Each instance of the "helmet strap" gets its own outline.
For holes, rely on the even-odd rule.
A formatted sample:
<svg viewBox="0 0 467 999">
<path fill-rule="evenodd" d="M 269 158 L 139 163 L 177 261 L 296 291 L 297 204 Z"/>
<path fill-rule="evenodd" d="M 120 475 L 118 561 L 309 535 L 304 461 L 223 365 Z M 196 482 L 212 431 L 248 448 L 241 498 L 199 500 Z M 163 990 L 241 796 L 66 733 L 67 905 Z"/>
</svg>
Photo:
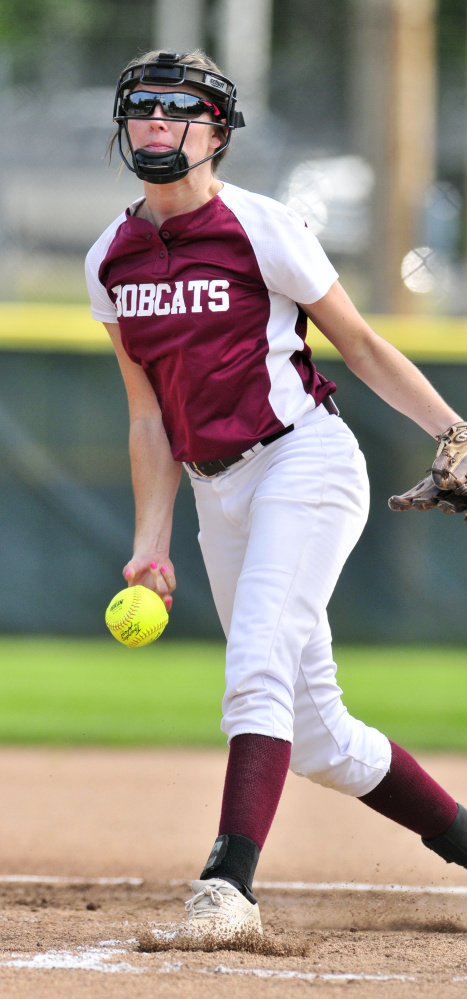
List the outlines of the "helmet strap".
<svg viewBox="0 0 467 999">
<path fill-rule="evenodd" d="M 118 143 L 120 155 L 127 167 L 143 181 L 155 184 L 169 184 L 184 178 L 189 171 L 216 157 L 230 144 L 231 132 L 229 128 L 226 141 L 220 148 L 200 161 L 190 165 L 186 154 L 183 149 L 184 142 L 191 122 L 187 121 L 185 129 L 179 146 L 176 151 L 168 153 L 164 152 L 159 153 L 151 152 L 140 149 L 134 150 L 130 138 L 126 121 L 119 125 Z M 124 129 L 133 165 L 129 161 L 128 157 L 122 150 L 122 129 Z"/>
</svg>

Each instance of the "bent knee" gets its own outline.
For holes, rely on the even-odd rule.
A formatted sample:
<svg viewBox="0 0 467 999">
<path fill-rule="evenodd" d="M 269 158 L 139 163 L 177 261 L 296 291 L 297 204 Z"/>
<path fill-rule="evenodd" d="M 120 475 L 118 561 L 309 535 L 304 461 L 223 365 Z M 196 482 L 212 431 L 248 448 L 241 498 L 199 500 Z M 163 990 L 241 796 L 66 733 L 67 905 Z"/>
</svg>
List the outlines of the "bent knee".
<svg viewBox="0 0 467 999">
<path fill-rule="evenodd" d="M 310 747 L 308 752 L 304 752 L 304 748 L 293 747 L 290 768 L 296 775 L 305 777 L 314 783 L 330 788 L 351 796 L 360 797 L 368 793 L 378 785 L 389 769 L 391 758 L 391 749 L 389 741 L 383 734 L 371 729 L 372 737 L 367 739 L 364 746 L 355 747 L 349 746 L 344 750 L 337 747 L 334 741 L 327 747 L 316 748 Z"/>
</svg>

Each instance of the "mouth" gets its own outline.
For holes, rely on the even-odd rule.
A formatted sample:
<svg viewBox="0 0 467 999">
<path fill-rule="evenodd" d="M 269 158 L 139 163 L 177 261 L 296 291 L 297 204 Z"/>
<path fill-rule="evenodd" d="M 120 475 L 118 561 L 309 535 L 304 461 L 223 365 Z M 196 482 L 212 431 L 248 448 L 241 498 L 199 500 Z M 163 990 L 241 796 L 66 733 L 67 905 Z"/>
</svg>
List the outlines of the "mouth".
<svg viewBox="0 0 467 999">
<path fill-rule="evenodd" d="M 172 152 L 173 148 L 169 145 L 162 143 L 153 142 L 144 146 L 144 150 L 151 152 Z"/>
</svg>

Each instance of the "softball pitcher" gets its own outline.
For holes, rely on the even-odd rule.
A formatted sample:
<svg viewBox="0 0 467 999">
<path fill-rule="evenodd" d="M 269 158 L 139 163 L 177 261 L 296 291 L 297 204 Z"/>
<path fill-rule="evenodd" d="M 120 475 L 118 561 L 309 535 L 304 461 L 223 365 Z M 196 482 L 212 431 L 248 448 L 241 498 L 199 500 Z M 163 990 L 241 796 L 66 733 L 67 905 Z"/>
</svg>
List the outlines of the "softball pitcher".
<svg viewBox="0 0 467 999">
<path fill-rule="evenodd" d="M 467 427 L 413 364 L 371 329 L 353 306 L 319 243 L 300 218 L 277 202 L 220 181 L 215 174 L 234 129 L 244 126 L 235 87 L 201 51 L 188 54 L 152 51 L 130 63 L 119 78 L 115 101 L 116 141 L 126 165 L 143 181 L 144 194 L 111 224 L 88 253 L 86 270 L 93 315 L 110 333 L 127 390 L 130 416 L 130 450 L 136 513 L 134 552 L 123 571 L 128 583 L 154 587 L 170 609 L 176 579 L 169 552 L 173 507 L 183 464 L 191 478 L 199 519 L 201 549 L 227 644 L 222 726 L 230 747 L 218 836 L 188 903 L 184 932 L 197 935 L 208 931 L 221 938 L 261 928 L 259 908 L 252 891 L 254 872 L 279 801 L 288 770 L 352 796 L 415 832 L 444 859 L 467 866 L 467 813 L 400 747 L 346 712 L 336 680 L 326 609 L 346 559 L 362 533 L 368 514 L 368 485 L 364 459 L 354 436 L 332 401 L 336 386 L 315 369 L 305 338 L 308 316 L 338 350 L 350 369 L 384 400 L 440 440 L 433 473 L 402 497 L 391 498 L 393 509 L 440 507 L 446 513 L 466 510 Z"/>
</svg>

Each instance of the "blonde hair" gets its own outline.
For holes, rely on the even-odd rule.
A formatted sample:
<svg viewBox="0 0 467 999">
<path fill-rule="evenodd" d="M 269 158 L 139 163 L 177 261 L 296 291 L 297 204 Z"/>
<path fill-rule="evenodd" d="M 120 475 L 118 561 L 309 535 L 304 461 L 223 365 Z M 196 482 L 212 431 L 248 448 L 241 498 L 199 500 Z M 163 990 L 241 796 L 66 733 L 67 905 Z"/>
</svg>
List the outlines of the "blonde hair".
<svg viewBox="0 0 467 999">
<path fill-rule="evenodd" d="M 214 61 L 202 50 L 198 48 L 188 53 L 184 53 L 178 61 L 182 64 L 192 67 L 196 69 L 205 70 L 218 74 L 222 76 L 222 72 Z M 133 58 L 125 67 L 123 73 L 135 66 L 146 63 L 156 62 L 161 54 L 167 50 L 159 49 L 151 50 L 139 56 Z M 224 149 L 211 160 L 211 166 L 213 173 L 216 173 L 221 161 L 226 154 L 227 149 Z M 118 137 L 118 130 L 112 137 L 108 144 L 107 151 L 111 160 L 114 145 Z"/>
</svg>

